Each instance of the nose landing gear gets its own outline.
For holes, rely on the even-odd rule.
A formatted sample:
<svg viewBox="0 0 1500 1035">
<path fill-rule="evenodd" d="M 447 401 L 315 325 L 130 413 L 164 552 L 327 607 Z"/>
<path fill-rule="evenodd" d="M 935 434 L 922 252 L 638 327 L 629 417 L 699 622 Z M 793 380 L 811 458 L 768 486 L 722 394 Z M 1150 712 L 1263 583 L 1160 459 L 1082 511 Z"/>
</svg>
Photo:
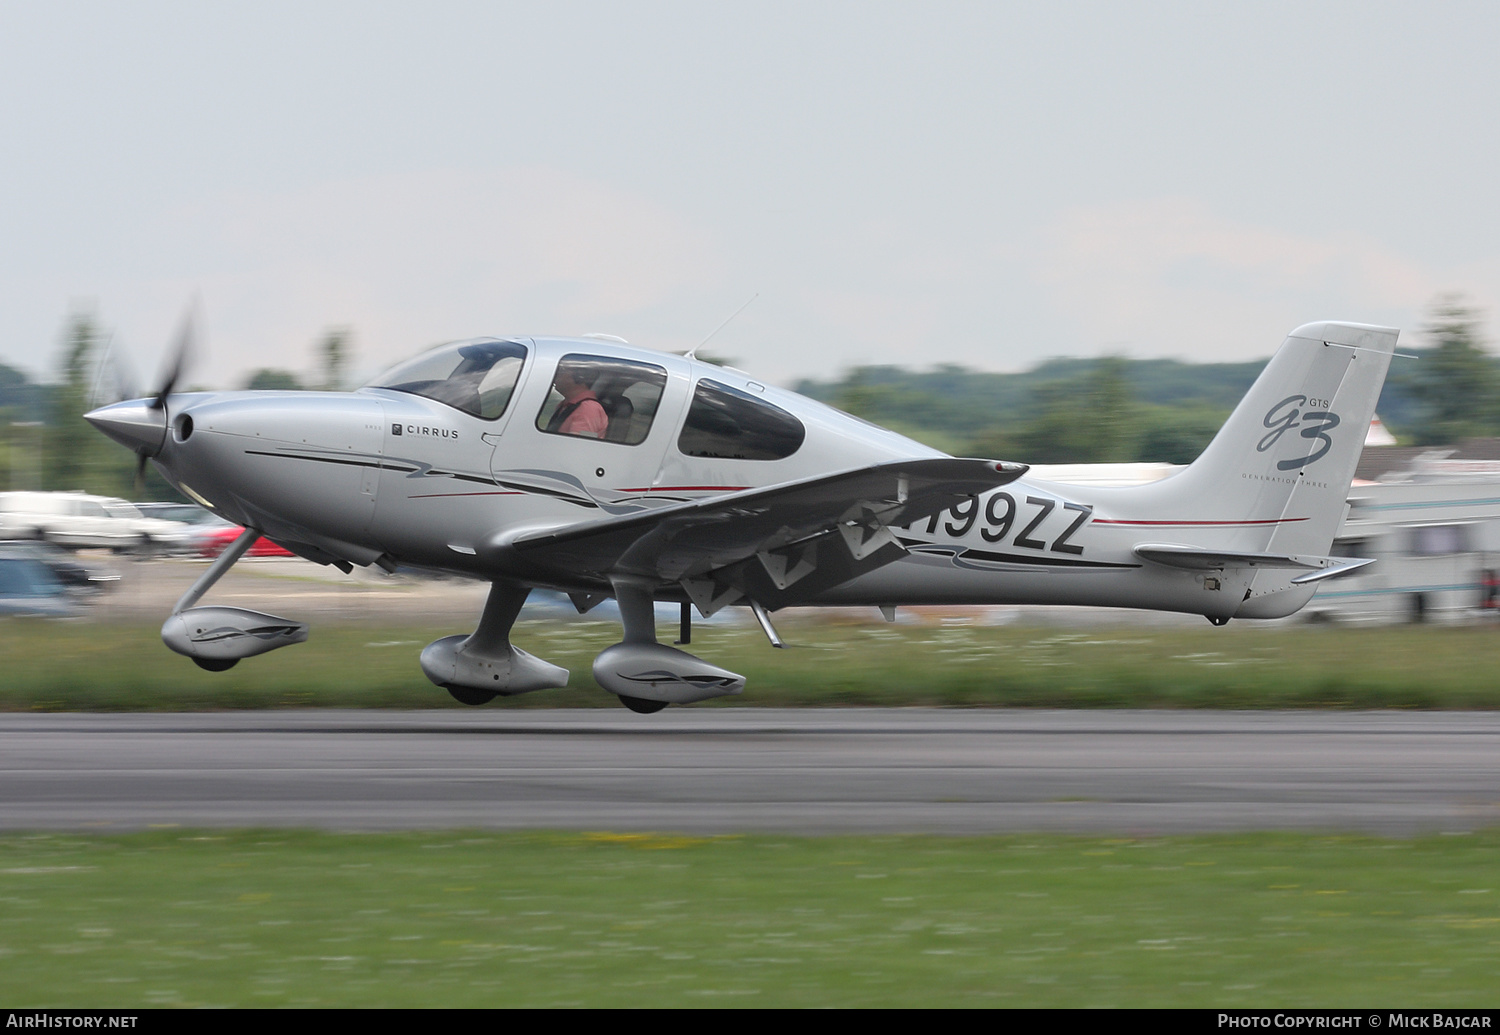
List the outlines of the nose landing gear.
<svg viewBox="0 0 1500 1035">
<path fill-rule="evenodd" d="M 261 534 L 256 528 L 246 528 L 181 598 L 162 627 L 162 639 L 171 650 L 189 657 L 201 668 L 212 672 L 226 671 L 242 659 L 265 653 L 291 644 L 305 642 L 308 632 L 307 624 L 247 609 L 221 606 L 195 607 L 196 603 L 244 554 Z"/>
</svg>

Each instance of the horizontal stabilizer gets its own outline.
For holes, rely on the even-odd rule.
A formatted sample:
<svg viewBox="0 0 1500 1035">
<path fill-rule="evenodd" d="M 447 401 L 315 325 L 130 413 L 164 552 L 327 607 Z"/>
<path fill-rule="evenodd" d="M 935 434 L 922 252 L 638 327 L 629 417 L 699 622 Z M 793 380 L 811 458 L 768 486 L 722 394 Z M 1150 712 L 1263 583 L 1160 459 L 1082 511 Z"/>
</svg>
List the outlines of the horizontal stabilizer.
<svg viewBox="0 0 1500 1035">
<path fill-rule="evenodd" d="M 1172 567 L 1190 570 L 1221 570 L 1229 568 L 1309 569 L 1293 579 L 1293 583 L 1304 584 L 1347 573 L 1371 563 L 1374 559 L 1362 559 L 1216 550 L 1190 546 L 1163 544 L 1140 544 L 1132 552 L 1143 559 Z"/>
<path fill-rule="evenodd" d="M 1327 579 L 1349 574 L 1370 564 L 1374 563 L 1375 558 L 1345 558 L 1341 559 L 1331 558 L 1329 560 L 1342 561 L 1319 571 L 1310 572 L 1297 576 L 1291 580 L 1293 584 L 1301 585 L 1318 582 Z"/>
</svg>

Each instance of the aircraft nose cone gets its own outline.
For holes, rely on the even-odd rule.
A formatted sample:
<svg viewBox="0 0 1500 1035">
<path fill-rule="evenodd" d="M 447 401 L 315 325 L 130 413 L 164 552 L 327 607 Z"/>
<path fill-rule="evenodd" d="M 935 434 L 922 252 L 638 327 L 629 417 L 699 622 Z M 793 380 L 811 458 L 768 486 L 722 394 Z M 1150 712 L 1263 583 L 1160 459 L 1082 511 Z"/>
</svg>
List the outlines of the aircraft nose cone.
<svg viewBox="0 0 1500 1035">
<path fill-rule="evenodd" d="M 152 400 L 139 399 L 114 404 L 96 409 L 84 415 L 85 419 L 110 438 L 136 452 L 146 456 L 156 456 L 160 451 L 166 435 L 166 413 L 164 409 L 153 408 L 150 404 Z"/>
</svg>

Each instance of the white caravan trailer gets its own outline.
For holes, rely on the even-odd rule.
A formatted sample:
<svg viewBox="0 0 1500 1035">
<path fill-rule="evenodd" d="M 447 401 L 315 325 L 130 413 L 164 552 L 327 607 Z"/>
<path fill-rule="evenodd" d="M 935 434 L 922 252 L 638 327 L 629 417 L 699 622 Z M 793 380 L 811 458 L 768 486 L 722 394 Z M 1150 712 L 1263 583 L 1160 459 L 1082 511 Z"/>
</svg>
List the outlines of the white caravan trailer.
<svg viewBox="0 0 1500 1035">
<path fill-rule="evenodd" d="M 1334 554 L 1377 558 L 1375 563 L 1344 578 L 1328 579 L 1303 613 L 1308 616 L 1339 620 L 1389 622 L 1463 622 L 1489 613 L 1500 614 L 1500 462 L 1489 460 L 1453 460 L 1431 452 L 1416 458 L 1403 480 L 1352 485 L 1345 520 L 1335 544 Z"/>
</svg>

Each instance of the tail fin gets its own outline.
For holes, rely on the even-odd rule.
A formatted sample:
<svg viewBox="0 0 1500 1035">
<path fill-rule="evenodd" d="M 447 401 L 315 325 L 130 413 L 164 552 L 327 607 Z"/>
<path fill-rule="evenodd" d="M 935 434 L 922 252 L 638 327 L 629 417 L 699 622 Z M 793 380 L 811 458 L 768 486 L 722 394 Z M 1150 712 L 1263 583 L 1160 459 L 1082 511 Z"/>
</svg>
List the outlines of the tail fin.
<svg viewBox="0 0 1500 1035">
<path fill-rule="evenodd" d="M 1241 547 L 1290 554 L 1323 554 L 1329 550 L 1340 523 L 1352 479 L 1397 340 L 1397 329 L 1332 322 L 1310 324 L 1294 329 L 1202 455 L 1186 470 L 1153 486 L 1149 506 L 1200 520 L 1242 522 L 1247 534 L 1238 538 Z"/>
<path fill-rule="evenodd" d="M 1232 568 L 1239 573 L 1229 584 L 1245 587 L 1237 607 L 1218 617 L 1280 617 L 1296 612 L 1317 590 L 1305 577 L 1308 567 L 1326 567 L 1316 559 L 1330 551 L 1344 513 L 1351 482 L 1398 337 L 1397 329 L 1340 323 L 1314 323 L 1294 329 L 1201 457 L 1180 474 L 1129 492 L 1130 507 L 1145 516 L 1174 518 L 1150 523 L 1175 526 L 1171 534 L 1185 545 L 1151 543 L 1137 546 L 1137 554 L 1168 565 Z"/>
</svg>

